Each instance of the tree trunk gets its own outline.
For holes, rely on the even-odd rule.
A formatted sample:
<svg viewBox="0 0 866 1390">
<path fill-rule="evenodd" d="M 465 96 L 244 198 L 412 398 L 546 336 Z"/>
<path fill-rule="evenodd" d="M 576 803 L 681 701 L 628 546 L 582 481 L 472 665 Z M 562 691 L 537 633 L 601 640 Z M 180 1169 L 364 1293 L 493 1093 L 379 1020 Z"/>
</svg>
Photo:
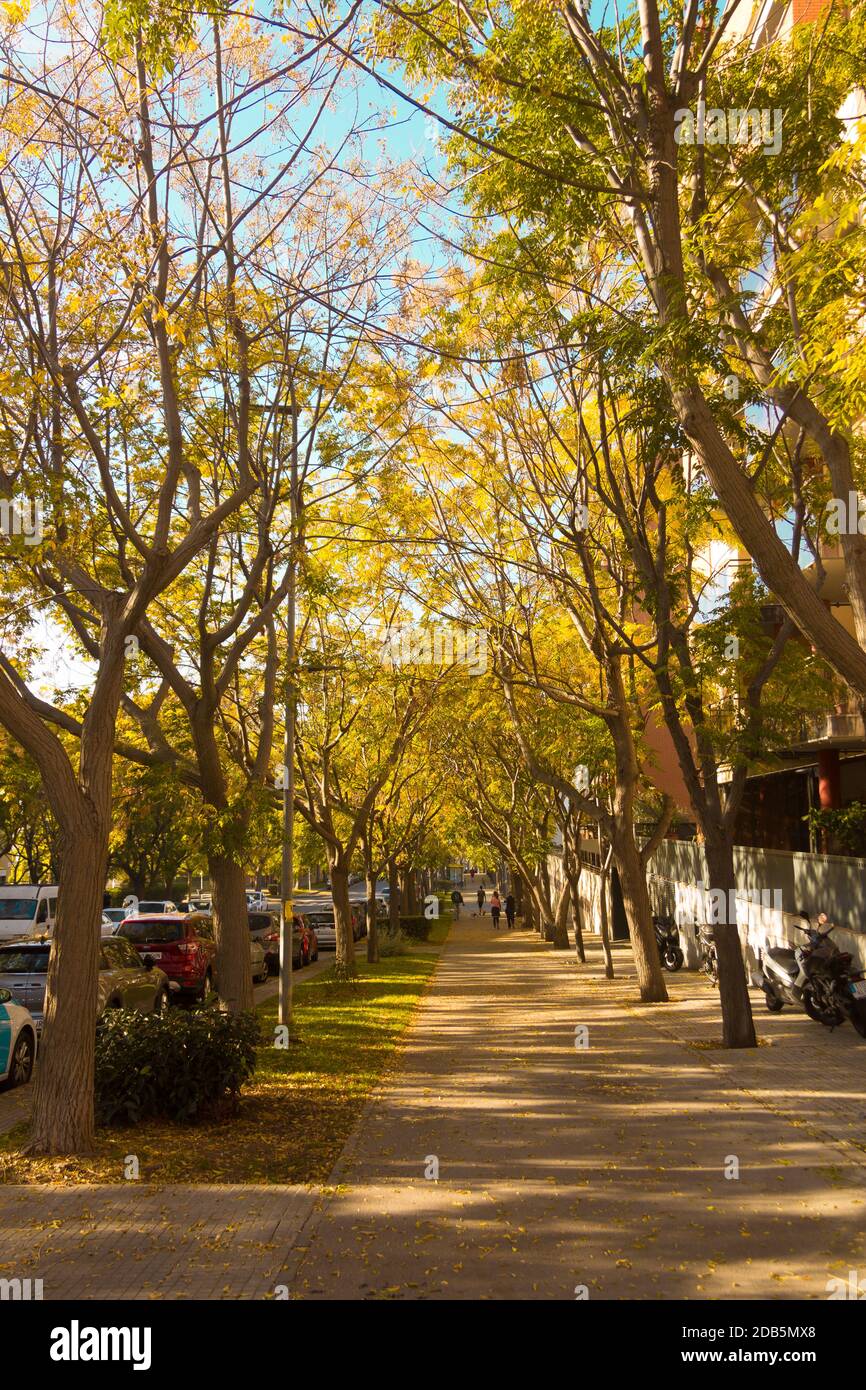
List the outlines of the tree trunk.
<svg viewBox="0 0 866 1390">
<path fill-rule="evenodd" d="M 515 918 L 520 917 L 522 918 L 524 913 L 524 882 L 523 877 L 519 870 L 514 869 L 512 873 L 512 890 L 515 900 Z"/>
<path fill-rule="evenodd" d="M 398 873 L 398 877 L 401 906 L 402 915 L 409 915 L 409 900 L 408 877 L 408 869 L 404 866 L 400 866 Z"/>
<path fill-rule="evenodd" d="M 94 1064 L 100 924 L 107 867 L 107 831 L 82 797 L 75 833 L 63 836 L 62 875 L 47 980 L 44 1030 L 36 1073 L 30 1151 L 37 1154 L 80 1154 L 92 1149 L 94 1138 Z"/>
<path fill-rule="evenodd" d="M 605 965 L 605 978 L 610 979 L 615 978 L 615 973 L 610 940 L 608 911 L 607 906 L 607 888 L 612 851 L 609 850 L 601 873 L 600 890 L 600 921 L 602 946 Z"/>
<path fill-rule="evenodd" d="M 376 894 L 376 877 L 368 867 L 365 878 L 367 922 L 367 949 L 366 954 L 367 962 L 373 964 L 378 963 L 380 959 Z"/>
<path fill-rule="evenodd" d="M 579 888 L 582 866 L 578 856 L 566 855 L 565 863 L 570 892 L 570 901 L 573 921 L 575 950 L 581 963 L 586 963 L 586 957 L 582 926 L 582 916 L 579 892 Z"/>
<path fill-rule="evenodd" d="M 399 881 L 399 871 L 394 860 L 390 859 L 388 863 L 389 897 L 389 931 L 396 936 L 400 929 L 400 909 L 401 903 Z"/>
<path fill-rule="evenodd" d="M 405 871 L 406 898 L 405 916 L 418 916 L 419 910 L 417 886 L 418 878 L 414 868 L 411 864 Z"/>
<path fill-rule="evenodd" d="M 618 870 L 641 998 L 645 1002 L 665 1002 L 669 999 L 656 943 L 646 877 L 630 825 L 614 836 L 614 861 Z"/>
<path fill-rule="evenodd" d="M 723 1025 L 723 1043 L 726 1048 L 745 1048 L 756 1047 L 757 1043 L 739 934 L 736 922 L 714 924 L 714 933 L 718 962 L 719 986 Z M 714 834 L 711 839 L 704 838 L 709 881 L 708 888 L 722 889 L 727 910 L 735 902 L 736 883 L 733 862 L 732 845 L 720 831 L 718 838 Z M 733 915 L 726 910 L 726 917 Z"/>
<path fill-rule="evenodd" d="M 245 876 L 242 866 L 226 856 L 210 856 L 207 862 L 212 883 L 216 947 L 216 985 L 223 1005 L 229 1013 L 235 1014 L 253 1010 L 254 1004 L 251 965 L 248 909 L 245 890 Z"/>
<path fill-rule="evenodd" d="M 330 869 L 336 933 L 336 953 L 335 958 L 336 972 L 338 976 L 349 977 L 355 972 L 355 954 L 349 894 L 349 870 L 347 865 L 338 861 L 330 863 Z"/>
<path fill-rule="evenodd" d="M 567 878 L 559 895 L 553 926 L 553 944 L 555 949 L 566 950 L 570 948 L 570 943 L 568 931 L 568 919 L 571 896 L 570 888 Z"/>
</svg>

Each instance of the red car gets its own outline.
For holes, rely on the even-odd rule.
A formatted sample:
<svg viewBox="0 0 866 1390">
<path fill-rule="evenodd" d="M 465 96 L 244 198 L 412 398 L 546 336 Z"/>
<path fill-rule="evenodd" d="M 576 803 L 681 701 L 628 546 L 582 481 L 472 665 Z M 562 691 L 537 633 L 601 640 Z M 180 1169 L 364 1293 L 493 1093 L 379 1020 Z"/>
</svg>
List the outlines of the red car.
<svg viewBox="0 0 866 1390">
<path fill-rule="evenodd" d="M 179 986 L 180 993 L 202 999 L 213 989 L 215 974 L 214 961 L 216 950 L 212 920 L 202 913 L 164 913 L 150 916 L 139 915 L 128 917 L 119 925 L 115 934 L 128 939 L 142 956 L 150 956 L 166 975 Z"/>
</svg>

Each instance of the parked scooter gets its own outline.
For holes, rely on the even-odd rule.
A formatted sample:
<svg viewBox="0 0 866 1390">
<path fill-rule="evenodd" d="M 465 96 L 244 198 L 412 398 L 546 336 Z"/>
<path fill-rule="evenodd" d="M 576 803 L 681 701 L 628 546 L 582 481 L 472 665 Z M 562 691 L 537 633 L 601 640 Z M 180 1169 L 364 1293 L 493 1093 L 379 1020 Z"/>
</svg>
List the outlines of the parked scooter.
<svg viewBox="0 0 866 1390">
<path fill-rule="evenodd" d="M 854 968 L 851 954 L 840 950 L 829 938 L 833 928 L 821 929 L 828 921 L 825 913 L 818 914 L 818 927 L 812 925 L 809 914 L 800 913 L 807 925 L 797 927 L 807 938 L 806 942 L 793 948 L 773 947 L 762 953 L 759 960 L 761 968 L 761 986 L 765 992 L 767 1007 L 771 1012 L 780 1012 L 786 1003 L 802 1008 L 811 1019 L 832 1029 L 848 1018 L 860 1037 L 866 1038 L 866 979 L 863 972 Z"/>
<path fill-rule="evenodd" d="M 679 933 L 673 917 L 669 915 L 652 916 L 658 950 L 661 962 L 664 968 L 672 972 L 678 971 L 684 965 L 684 954 L 679 943 Z"/>
<path fill-rule="evenodd" d="M 718 958 L 713 925 L 703 924 L 698 926 L 698 936 L 700 951 L 700 967 L 708 976 L 713 984 L 718 984 Z"/>
</svg>

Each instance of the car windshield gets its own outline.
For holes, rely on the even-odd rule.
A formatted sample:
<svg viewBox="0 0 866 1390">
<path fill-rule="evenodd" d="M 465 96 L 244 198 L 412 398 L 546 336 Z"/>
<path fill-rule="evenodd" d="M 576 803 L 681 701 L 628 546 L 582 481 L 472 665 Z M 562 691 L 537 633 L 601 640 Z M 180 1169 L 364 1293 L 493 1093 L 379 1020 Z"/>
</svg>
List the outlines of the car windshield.
<svg viewBox="0 0 866 1390">
<path fill-rule="evenodd" d="M 47 973 L 49 949 L 19 948 L 0 950 L 0 975 L 11 973 Z"/>
<path fill-rule="evenodd" d="M 0 919 L 11 920 L 30 920 L 34 917 L 38 901 L 34 898 L 16 898 L 0 900 Z"/>
<path fill-rule="evenodd" d="M 274 926 L 274 918 L 268 913 L 249 913 L 249 927 L 250 931 L 257 931 Z"/>
<path fill-rule="evenodd" d="M 322 926 L 333 926 L 335 920 L 333 912 L 315 912 L 307 914 L 309 922 L 315 927 Z"/>
<path fill-rule="evenodd" d="M 139 903 L 139 912 L 145 912 L 156 913 L 164 911 L 164 905 L 162 901 L 149 901 Z"/>
<path fill-rule="evenodd" d="M 118 934 L 133 942 L 147 943 L 158 942 L 165 943 L 180 940 L 183 935 L 183 923 L 177 922 L 156 919 L 144 921 L 133 921 L 127 920 L 123 922 L 118 930 Z"/>
</svg>

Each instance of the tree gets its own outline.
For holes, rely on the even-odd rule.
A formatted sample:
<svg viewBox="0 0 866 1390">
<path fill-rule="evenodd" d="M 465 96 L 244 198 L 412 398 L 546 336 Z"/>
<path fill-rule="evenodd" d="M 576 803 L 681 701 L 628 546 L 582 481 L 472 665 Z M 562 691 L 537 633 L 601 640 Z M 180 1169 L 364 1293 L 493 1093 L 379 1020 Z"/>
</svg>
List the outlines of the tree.
<svg viewBox="0 0 866 1390">
<path fill-rule="evenodd" d="M 825 334 L 831 299 L 853 308 L 857 278 L 844 275 L 845 250 L 817 294 L 803 293 L 802 228 L 818 254 L 820 217 L 807 222 L 831 174 L 844 208 L 860 195 L 852 163 L 832 160 L 843 130 L 836 111 L 859 79 L 850 60 L 862 48 L 866 6 L 795 28 L 792 41 L 747 54 L 725 43 L 736 6 L 687 4 L 682 14 L 660 10 L 656 0 L 639 0 L 610 25 L 579 4 L 500 6 L 481 12 L 459 5 L 430 8 L 414 1 L 395 7 L 381 0 L 368 66 L 379 52 L 400 52 L 412 77 L 443 82 L 452 95 L 456 118 L 438 117 L 453 134 L 449 151 L 481 227 L 500 214 L 503 234 L 481 248 L 485 261 L 503 273 L 530 253 L 536 277 L 584 292 L 594 304 L 607 305 L 623 284 L 631 288 L 630 319 L 655 324 L 651 349 L 680 427 L 765 584 L 818 651 L 861 696 L 866 696 L 866 539 L 856 530 L 841 536 L 857 637 L 835 618 L 776 532 L 773 510 L 762 496 L 764 444 L 749 449 L 748 408 L 762 407 L 769 417 L 768 438 L 792 426 L 818 458 L 838 499 L 855 490 L 849 425 L 824 404 L 837 401 L 847 345 L 819 360 L 809 343 Z M 770 159 L 761 145 L 740 140 L 689 145 L 681 139 L 683 117 L 694 103 L 740 116 L 757 102 L 785 116 L 786 158 Z M 599 243 L 616 250 L 618 274 L 597 275 L 594 248 Z M 741 404 L 732 408 L 723 387 L 735 382 Z M 849 340 L 852 316 L 841 308 Z"/>
<path fill-rule="evenodd" d="M 59 874 L 59 845 L 58 828 L 44 792 L 37 767 L 31 758 L 8 740 L 4 740 L 0 752 L 0 851 L 12 860 L 12 881 L 36 883 L 48 881 L 56 882 Z"/>
<path fill-rule="evenodd" d="M 0 721 L 36 761 L 60 834 L 60 898 L 47 986 L 46 1021 L 33 1113 L 32 1144 L 38 1153 L 86 1150 L 94 1133 L 92 1091 L 99 920 L 106 874 L 116 727 L 129 660 L 143 648 L 149 610 L 203 552 L 222 557 L 219 538 L 261 483 L 250 417 L 250 344 L 245 336 L 240 267 L 285 219 L 274 199 L 308 144 L 340 69 L 315 38 L 275 69 L 269 40 L 244 18 L 199 27 L 180 11 L 152 15 L 115 6 L 104 39 L 99 16 L 57 13 L 64 42 L 51 44 L 53 14 L 34 17 L 36 62 L 21 41 L 20 18 L 2 38 L 7 89 L 16 95 L 3 112 L 0 235 L 3 276 L 2 440 L 5 486 L 41 505 L 45 518 L 43 544 L 13 541 L 4 584 L 5 651 L 0 658 Z M 72 635 L 89 664 L 83 714 L 37 697 L 25 674 L 36 664 L 19 615 L 26 604 L 47 608 L 52 641 Z M 225 143 L 229 120 L 265 89 L 270 92 L 273 118 L 234 162 Z M 297 134 L 298 160 L 284 160 L 284 134 L 313 90 L 318 94 Z M 160 684 L 147 705 L 154 758 L 165 753 L 156 724 L 168 687 Z M 231 91 L 222 84 L 224 47 L 232 54 Z M 141 748 L 120 742 L 118 750 L 141 762 Z M 55 729 L 76 739 L 72 756 Z"/>
<path fill-rule="evenodd" d="M 139 898 L 162 887 L 169 893 L 181 866 L 187 865 L 200 849 L 198 830 L 200 813 L 198 799 L 192 796 L 170 769 L 164 767 L 144 768 L 118 761 L 115 768 L 115 782 L 112 811 L 112 828 L 109 840 L 109 866 L 124 871 L 130 891 Z"/>
<path fill-rule="evenodd" d="M 379 794 L 393 776 L 405 750 L 426 716 L 427 696 L 411 672 L 388 672 L 375 649 L 370 653 L 352 607 L 345 599 L 340 606 L 345 616 L 319 614 L 314 627 L 316 645 L 308 647 L 304 679 L 305 699 L 297 729 L 298 792 L 295 806 L 322 839 L 328 859 L 336 925 L 336 968 L 342 975 L 351 974 L 355 963 L 348 885 L 352 862 L 363 836 L 370 833 L 370 819 Z"/>
</svg>

